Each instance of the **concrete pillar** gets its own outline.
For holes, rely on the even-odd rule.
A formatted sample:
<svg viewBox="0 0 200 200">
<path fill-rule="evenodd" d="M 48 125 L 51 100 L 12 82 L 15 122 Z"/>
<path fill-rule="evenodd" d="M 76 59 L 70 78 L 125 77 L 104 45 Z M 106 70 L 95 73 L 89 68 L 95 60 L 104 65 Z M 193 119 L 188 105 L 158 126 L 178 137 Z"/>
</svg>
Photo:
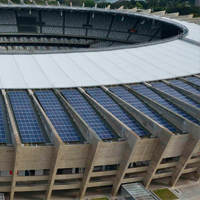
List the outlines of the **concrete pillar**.
<svg viewBox="0 0 200 200">
<path fill-rule="evenodd" d="M 198 139 L 194 138 L 191 137 L 193 136 L 189 137 L 188 141 L 177 165 L 176 164 L 176 168 L 172 176 L 171 181 L 171 185 L 174 186 L 175 186 L 184 170 L 188 162 L 192 156 L 196 147 L 199 146 L 200 143 Z"/>
<path fill-rule="evenodd" d="M 5 104 L 8 114 L 8 118 L 9 116 L 12 132 L 12 141 L 15 148 L 15 152 L 13 168 L 12 180 L 10 194 L 10 200 L 14 200 L 14 195 L 15 194 L 16 182 L 17 177 L 18 165 L 19 159 L 21 144 L 22 146 L 19 134 L 15 120 L 12 110 L 10 106 L 9 100 L 8 98 L 5 90 L 2 90 L 2 95 L 4 99 Z"/>
</svg>

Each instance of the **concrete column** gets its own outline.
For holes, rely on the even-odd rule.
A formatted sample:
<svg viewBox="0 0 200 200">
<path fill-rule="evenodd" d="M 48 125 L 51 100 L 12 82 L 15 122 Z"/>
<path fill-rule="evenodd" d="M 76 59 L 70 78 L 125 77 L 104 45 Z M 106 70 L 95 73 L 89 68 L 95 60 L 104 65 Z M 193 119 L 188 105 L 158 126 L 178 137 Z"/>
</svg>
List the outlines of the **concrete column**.
<svg viewBox="0 0 200 200">
<path fill-rule="evenodd" d="M 101 143 L 101 142 L 94 143 L 96 142 L 94 142 L 91 146 L 88 156 L 88 160 L 85 170 L 83 179 L 80 190 L 80 199 L 83 199 L 85 195 L 87 189 L 91 176 L 92 173 L 95 165 L 95 159 L 97 158 L 99 149 L 100 149 Z"/>
<path fill-rule="evenodd" d="M 14 144 L 15 150 L 15 154 L 14 158 L 12 180 L 10 194 L 10 200 L 14 200 L 14 197 L 16 185 L 17 173 L 18 169 L 19 157 L 21 146 L 22 145 L 21 142 L 19 134 L 15 120 L 12 110 L 12 108 L 10 106 L 9 100 L 8 98 L 5 90 L 2 90 L 2 93 L 3 97 L 10 121 L 12 132 L 12 136 L 11 136 L 13 144 Z"/>
<path fill-rule="evenodd" d="M 124 155 L 122 160 L 120 164 L 120 166 L 116 175 L 112 189 L 112 195 L 115 196 L 116 196 L 121 185 L 127 170 L 129 166 L 129 165 L 133 159 L 135 151 L 137 147 L 137 144 L 139 144 L 139 140 L 137 141 L 132 141 L 133 143 L 131 146 L 127 141 L 127 148 Z"/>
<path fill-rule="evenodd" d="M 200 145 L 200 140 L 190 137 L 189 138 L 189 139 L 182 154 L 174 172 L 171 179 L 171 185 L 174 187 L 178 181 L 185 168 L 192 156 L 196 147 Z"/>
<path fill-rule="evenodd" d="M 162 160 L 166 150 L 171 143 L 171 142 L 173 139 L 173 134 L 164 127 L 163 127 L 159 124 L 147 116 L 143 113 L 142 113 L 135 108 L 124 101 L 106 88 L 104 86 L 104 90 L 118 103 L 131 115 L 139 122 L 142 124 L 144 124 L 144 127 L 148 130 L 155 136 L 159 137 L 160 141 L 160 143 L 156 149 L 156 150 L 152 158 L 152 160 L 148 169 L 146 177 L 144 181 L 145 186 L 148 187 L 159 165 Z M 126 162 L 127 165 L 129 163 L 127 162 Z M 125 163 L 123 164 L 125 167 Z"/>
<path fill-rule="evenodd" d="M 56 130 L 52 124 L 50 120 L 42 108 L 36 97 L 35 97 L 33 92 L 32 90 L 28 90 L 28 92 L 32 99 L 38 111 L 44 120 L 44 122 L 52 133 L 53 140 L 52 141 L 54 145 L 55 148 L 54 153 L 52 156 L 52 161 L 50 169 L 50 173 L 48 183 L 48 187 L 44 200 L 50 200 L 56 175 L 58 167 L 59 161 L 62 155 L 62 151 L 64 144 L 64 143 L 60 137 Z"/>
<path fill-rule="evenodd" d="M 80 199 L 83 199 L 85 195 L 93 170 L 95 162 L 96 157 L 98 156 L 98 152 L 102 142 L 100 138 L 93 129 L 90 128 L 87 124 L 80 116 L 75 110 L 67 101 L 62 95 L 59 90 L 54 90 L 55 93 L 59 98 L 65 108 L 74 120 L 74 121 L 83 135 L 86 140 L 91 144 L 88 156 L 88 161 L 85 170 L 81 186 L 80 191 Z"/>
<path fill-rule="evenodd" d="M 160 143 L 159 144 L 155 150 L 155 151 L 151 160 L 150 165 L 147 171 L 147 175 L 145 177 L 144 184 L 146 188 L 148 188 L 158 168 L 160 164 L 164 157 L 165 153 L 169 147 L 172 141 L 173 141 L 173 137 L 174 136 L 170 135 L 164 140 L 160 139 Z"/>
</svg>

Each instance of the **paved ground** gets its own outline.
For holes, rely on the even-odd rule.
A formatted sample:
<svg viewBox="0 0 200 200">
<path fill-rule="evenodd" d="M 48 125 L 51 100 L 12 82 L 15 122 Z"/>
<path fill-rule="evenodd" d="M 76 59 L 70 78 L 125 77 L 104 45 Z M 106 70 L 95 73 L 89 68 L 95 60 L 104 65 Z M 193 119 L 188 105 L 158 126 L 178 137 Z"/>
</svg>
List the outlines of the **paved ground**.
<svg viewBox="0 0 200 200">
<path fill-rule="evenodd" d="M 180 187 L 172 190 L 180 199 L 181 200 L 200 200 L 200 184 L 196 184 L 194 185 L 193 185 L 185 187 Z"/>
</svg>

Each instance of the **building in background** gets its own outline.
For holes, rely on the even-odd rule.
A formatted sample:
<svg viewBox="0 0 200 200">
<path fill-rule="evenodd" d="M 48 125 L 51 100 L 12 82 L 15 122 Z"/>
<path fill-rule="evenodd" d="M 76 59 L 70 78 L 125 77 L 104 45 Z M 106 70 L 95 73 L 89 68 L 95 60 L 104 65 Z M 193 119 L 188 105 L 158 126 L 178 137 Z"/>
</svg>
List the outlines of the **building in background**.
<svg viewBox="0 0 200 200">
<path fill-rule="evenodd" d="M 200 0 L 195 0 L 195 6 L 196 6 L 200 7 Z"/>
</svg>

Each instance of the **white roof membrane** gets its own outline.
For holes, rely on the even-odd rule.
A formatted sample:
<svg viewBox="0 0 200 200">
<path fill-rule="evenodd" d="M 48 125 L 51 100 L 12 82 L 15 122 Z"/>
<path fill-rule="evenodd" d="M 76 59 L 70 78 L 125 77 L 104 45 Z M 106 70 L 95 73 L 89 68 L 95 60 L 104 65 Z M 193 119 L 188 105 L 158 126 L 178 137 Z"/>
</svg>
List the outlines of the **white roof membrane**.
<svg viewBox="0 0 200 200">
<path fill-rule="evenodd" d="M 36 88 L 59 88 L 80 87 L 117 84 L 140 82 L 164 79 L 190 75 L 200 73 L 200 46 L 191 43 L 183 40 L 175 40 L 168 42 L 147 46 L 143 46 L 135 48 L 101 51 L 68 53 L 16 55 L 0 55 L 0 87 L 5 89 Z M 188 38 L 195 41 L 200 41 L 200 26 L 185 22 L 180 22 L 189 29 Z"/>
</svg>

